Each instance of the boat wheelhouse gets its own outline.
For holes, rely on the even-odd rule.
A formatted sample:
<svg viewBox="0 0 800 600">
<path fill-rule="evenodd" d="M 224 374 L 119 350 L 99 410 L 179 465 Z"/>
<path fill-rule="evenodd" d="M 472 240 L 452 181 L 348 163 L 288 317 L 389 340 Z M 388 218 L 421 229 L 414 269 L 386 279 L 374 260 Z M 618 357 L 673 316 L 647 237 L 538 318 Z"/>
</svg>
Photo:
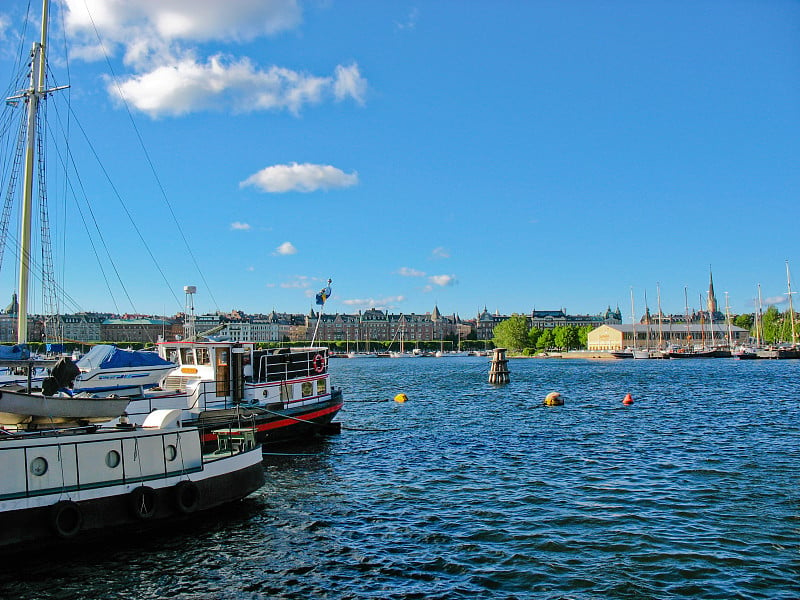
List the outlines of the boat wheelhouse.
<svg viewBox="0 0 800 600">
<path fill-rule="evenodd" d="M 327 347 L 257 349 L 255 343 L 218 340 L 204 341 L 159 342 L 158 351 L 162 359 L 176 363 L 177 367 L 162 380 L 160 389 L 141 396 L 131 397 L 126 412 L 131 422 L 142 422 L 151 411 L 160 408 L 182 408 L 182 422 L 196 424 L 204 430 L 204 441 L 213 442 L 217 437 L 212 433 L 217 424 L 236 419 L 256 426 L 258 443 L 272 443 L 305 438 L 319 434 L 339 431 L 332 421 L 343 405 L 342 391 L 332 387 L 329 380 Z"/>
</svg>

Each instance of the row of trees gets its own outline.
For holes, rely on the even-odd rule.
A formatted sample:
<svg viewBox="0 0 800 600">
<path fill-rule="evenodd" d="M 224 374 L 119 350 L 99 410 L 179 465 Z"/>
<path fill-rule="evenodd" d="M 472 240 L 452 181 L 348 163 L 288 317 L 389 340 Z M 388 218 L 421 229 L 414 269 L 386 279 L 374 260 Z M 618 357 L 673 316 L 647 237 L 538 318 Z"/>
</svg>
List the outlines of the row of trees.
<svg viewBox="0 0 800 600">
<path fill-rule="evenodd" d="M 587 347 L 588 333 L 594 328 L 590 325 L 581 327 L 575 326 L 557 326 L 551 329 L 541 329 L 529 327 L 526 315 L 514 314 L 508 319 L 497 325 L 493 331 L 493 344 L 497 347 L 504 347 L 514 351 L 532 354 L 537 351 L 558 350 L 573 350 Z"/>
<path fill-rule="evenodd" d="M 526 315 L 515 314 L 494 328 L 492 341 L 495 347 L 505 347 L 512 351 L 531 354 L 537 351 L 556 350 L 569 350 L 587 348 L 588 333 L 594 328 L 590 325 L 582 327 L 572 326 L 558 326 L 552 329 L 529 328 Z M 800 340 L 800 320 L 796 312 L 792 315 L 787 311 L 782 313 L 772 304 L 761 317 L 758 337 L 755 330 L 755 319 L 753 314 L 742 314 L 733 319 L 734 325 L 750 330 L 752 338 L 760 338 L 765 343 L 795 342 L 793 334 Z M 794 334 L 792 330 L 792 316 L 794 316 Z"/>
</svg>

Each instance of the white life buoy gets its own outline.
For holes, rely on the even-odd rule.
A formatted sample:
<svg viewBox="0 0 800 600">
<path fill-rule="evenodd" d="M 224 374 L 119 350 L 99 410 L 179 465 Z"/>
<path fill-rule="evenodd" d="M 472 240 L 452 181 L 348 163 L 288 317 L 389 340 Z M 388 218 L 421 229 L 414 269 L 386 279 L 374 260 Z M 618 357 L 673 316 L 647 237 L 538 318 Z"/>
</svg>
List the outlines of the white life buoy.
<svg viewBox="0 0 800 600">
<path fill-rule="evenodd" d="M 324 371 L 325 363 L 323 356 L 320 354 L 316 354 L 313 360 L 313 366 L 314 370 L 318 373 L 322 373 Z"/>
</svg>

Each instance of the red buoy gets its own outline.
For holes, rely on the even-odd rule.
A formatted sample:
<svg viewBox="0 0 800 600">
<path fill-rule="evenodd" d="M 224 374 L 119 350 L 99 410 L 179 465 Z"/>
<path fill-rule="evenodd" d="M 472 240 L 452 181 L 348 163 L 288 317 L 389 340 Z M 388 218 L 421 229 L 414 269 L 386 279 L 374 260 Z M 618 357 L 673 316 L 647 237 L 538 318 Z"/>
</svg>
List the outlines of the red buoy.
<svg viewBox="0 0 800 600">
<path fill-rule="evenodd" d="M 632 397 L 630 393 L 626 394 L 622 402 L 624 406 L 625 405 L 631 405 L 635 402 L 634 401 Z"/>
</svg>

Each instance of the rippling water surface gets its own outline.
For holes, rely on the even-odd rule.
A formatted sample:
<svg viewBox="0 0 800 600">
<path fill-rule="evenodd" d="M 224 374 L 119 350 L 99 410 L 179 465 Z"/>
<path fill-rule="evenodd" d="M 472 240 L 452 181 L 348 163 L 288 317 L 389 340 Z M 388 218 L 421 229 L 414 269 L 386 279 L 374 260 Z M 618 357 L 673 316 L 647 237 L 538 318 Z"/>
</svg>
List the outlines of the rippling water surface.
<svg viewBox="0 0 800 600">
<path fill-rule="evenodd" d="M 81 547 L 69 553 L 12 559 L 0 569 L 0 597 L 33 598 L 568 598 L 800 598 L 800 414 L 798 384 L 800 361 L 689 360 L 649 361 L 511 360 L 511 384 L 497 387 L 488 384 L 488 363 L 483 358 L 331 360 L 332 379 L 345 393 L 342 434 L 312 444 L 280 449 L 264 457 L 267 485 L 245 501 L 182 525 Z M 540 402 L 549 391 L 560 391 L 566 406 L 544 408 Z M 389 400 L 401 391 L 410 398 L 404 405 Z M 626 408 L 620 403 L 631 392 L 636 404 Z"/>
</svg>

